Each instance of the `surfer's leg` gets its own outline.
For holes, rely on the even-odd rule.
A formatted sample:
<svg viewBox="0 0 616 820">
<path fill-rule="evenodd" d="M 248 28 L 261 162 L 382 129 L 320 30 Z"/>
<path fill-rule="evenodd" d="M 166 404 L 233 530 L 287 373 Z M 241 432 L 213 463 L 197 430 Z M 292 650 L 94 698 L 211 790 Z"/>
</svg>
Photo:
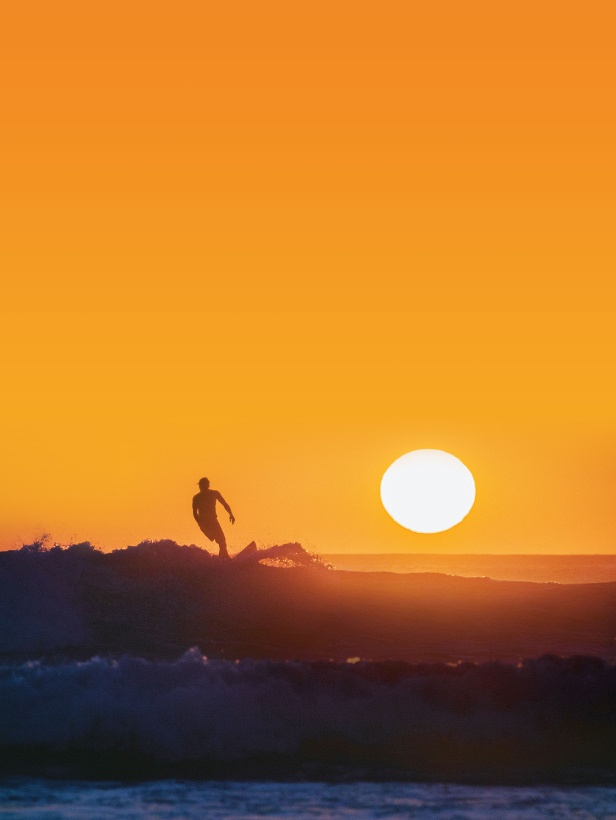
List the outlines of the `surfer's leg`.
<svg viewBox="0 0 616 820">
<path fill-rule="evenodd" d="M 200 523 L 199 527 L 201 531 L 210 541 L 214 541 L 214 536 L 211 532 L 212 528 L 210 524 Z"/>
<path fill-rule="evenodd" d="M 230 558 L 227 548 L 226 539 L 220 523 L 217 521 L 214 527 L 212 528 L 213 532 L 213 538 L 219 546 L 219 558 Z"/>
<path fill-rule="evenodd" d="M 211 520 L 201 521 L 199 525 L 202 532 L 210 541 L 215 541 L 219 547 L 219 557 L 224 558 L 230 558 L 227 549 L 226 539 L 219 520 Z"/>
</svg>

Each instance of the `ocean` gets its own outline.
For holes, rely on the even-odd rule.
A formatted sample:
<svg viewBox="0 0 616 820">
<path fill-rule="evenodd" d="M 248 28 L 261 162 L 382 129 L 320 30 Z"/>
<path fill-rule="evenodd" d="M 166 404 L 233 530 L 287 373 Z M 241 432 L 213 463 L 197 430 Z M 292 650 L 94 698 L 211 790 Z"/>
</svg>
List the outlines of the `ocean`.
<svg viewBox="0 0 616 820">
<path fill-rule="evenodd" d="M 616 818 L 616 561 L 613 556 L 327 556 L 334 570 L 318 562 L 298 567 L 222 566 L 202 551 L 168 542 L 147 543 L 106 555 L 89 548 L 43 552 L 29 550 L 0 554 L 0 818 L 250 818 L 547 818 Z"/>
<path fill-rule="evenodd" d="M 608 554 L 586 555 L 513 555 L 472 554 L 464 555 L 425 554 L 328 554 L 321 557 L 336 569 L 361 572 L 428 573 L 444 573 L 449 575 L 467 577 L 487 577 L 495 580 L 518 581 L 528 581 L 538 583 L 583 584 L 616 581 L 616 555 Z"/>
<path fill-rule="evenodd" d="M 158 780 L 137 784 L 68 782 L 36 779 L 0 780 L 0 817 L 6 820 L 138 820 L 145 818 L 149 820 L 251 820 L 255 818 L 292 818 L 296 820 L 324 820 L 337 817 L 354 820 L 370 820 L 374 818 L 399 818 L 475 820 L 544 820 L 548 817 L 613 820 L 616 816 L 616 789 L 604 787 L 567 788 L 544 786 L 531 787 L 463 786 L 454 784 L 388 783 L 352 783 L 198 782 L 175 780 Z"/>
<path fill-rule="evenodd" d="M 411 664 L 403 661 L 335 661 L 210 660 L 194 647 L 176 661 L 151 660 L 125 655 L 117 659 L 98 657 L 85 661 L 32 661 L 0 664 L 0 771 L 6 775 L 57 775 L 65 778 L 106 779 L 190 778 L 208 780 L 322 780 L 458 782 L 490 784 L 533 785 L 539 782 L 616 786 L 616 666 L 596 657 L 540 657 L 513 664 L 499 662 Z"/>
<path fill-rule="evenodd" d="M 378 818 L 411 818 L 437 820 L 545 820 L 549 818 L 588 820 L 595 818 L 610 820 L 616 817 L 616 789 L 605 787 L 482 787 L 451 784 L 376 783 L 354 783 L 202 782 L 166 780 L 132 784 L 93 782 L 89 783 L 38 779 L 0 780 L 0 816 L 5 820 L 201 820 L 253 820 L 257 818 L 283 818 L 297 820 L 330 820 L 335 817 L 350 820 L 370 820 Z"/>
</svg>

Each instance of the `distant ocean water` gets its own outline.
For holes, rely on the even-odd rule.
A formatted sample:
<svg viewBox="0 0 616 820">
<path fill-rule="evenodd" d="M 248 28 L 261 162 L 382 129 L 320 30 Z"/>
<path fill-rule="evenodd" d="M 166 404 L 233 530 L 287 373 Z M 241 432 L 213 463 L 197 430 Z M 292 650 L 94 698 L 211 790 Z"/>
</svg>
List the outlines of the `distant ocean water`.
<svg viewBox="0 0 616 820">
<path fill-rule="evenodd" d="M 545 583 L 577 584 L 616 581 L 616 554 L 603 555 L 503 555 L 481 554 L 455 555 L 431 554 L 328 554 L 321 557 L 339 570 L 370 572 L 421 573 L 440 573 L 468 577 L 488 577 L 495 580 L 526 581 Z"/>
<path fill-rule="evenodd" d="M 296 820 L 321 820 L 344 817 L 353 820 L 368 820 L 374 818 L 456 818 L 460 820 L 543 820 L 548 817 L 561 818 L 607 819 L 616 817 L 616 789 L 601 787 L 567 788 L 543 787 L 482 787 L 445 784 L 375 783 L 333 784 L 329 783 L 221 782 L 188 782 L 168 780 L 136 784 L 67 782 L 34 779 L 0 781 L 0 816 L 5 819 L 72 820 L 194 820 L 208 818 L 212 820 L 251 820 L 255 818 L 292 818 Z"/>
</svg>

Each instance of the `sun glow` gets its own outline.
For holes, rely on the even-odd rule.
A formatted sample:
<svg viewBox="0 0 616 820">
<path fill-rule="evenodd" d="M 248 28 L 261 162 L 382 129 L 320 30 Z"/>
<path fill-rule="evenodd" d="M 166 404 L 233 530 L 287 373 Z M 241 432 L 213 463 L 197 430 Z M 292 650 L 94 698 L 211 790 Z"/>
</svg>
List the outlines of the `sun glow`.
<svg viewBox="0 0 616 820">
<path fill-rule="evenodd" d="M 383 476 L 380 489 L 382 503 L 391 517 L 403 527 L 418 533 L 434 533 L 448 530 L 463 520 L 473 506 L 475 498 L 475 484 L 472 474 L 464 464 L 454 456 L 441 450 L 423 449 L 407 453 L 392 463 Z"/>
</svg>

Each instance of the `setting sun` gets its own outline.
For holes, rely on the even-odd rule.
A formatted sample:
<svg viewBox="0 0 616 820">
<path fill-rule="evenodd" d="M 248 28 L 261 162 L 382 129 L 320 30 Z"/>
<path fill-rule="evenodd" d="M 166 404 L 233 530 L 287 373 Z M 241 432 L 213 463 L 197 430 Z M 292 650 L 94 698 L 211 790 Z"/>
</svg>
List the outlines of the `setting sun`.
<svg viewBox="0 0 616 820">
<path fill-rule="evenodd" d="M 381 499 L 386 510 L 395 521 L 407 529 L 420 533 L 433 533 L 445 531 L 460 523 L 473 506 L 475 498 L 475 484 L 472 474 L 460 460 L 447 452 L 431 449 L 423 449 L 410 452 L 397 459 L 386 471 L 381 481 Z"/>
</svg>

